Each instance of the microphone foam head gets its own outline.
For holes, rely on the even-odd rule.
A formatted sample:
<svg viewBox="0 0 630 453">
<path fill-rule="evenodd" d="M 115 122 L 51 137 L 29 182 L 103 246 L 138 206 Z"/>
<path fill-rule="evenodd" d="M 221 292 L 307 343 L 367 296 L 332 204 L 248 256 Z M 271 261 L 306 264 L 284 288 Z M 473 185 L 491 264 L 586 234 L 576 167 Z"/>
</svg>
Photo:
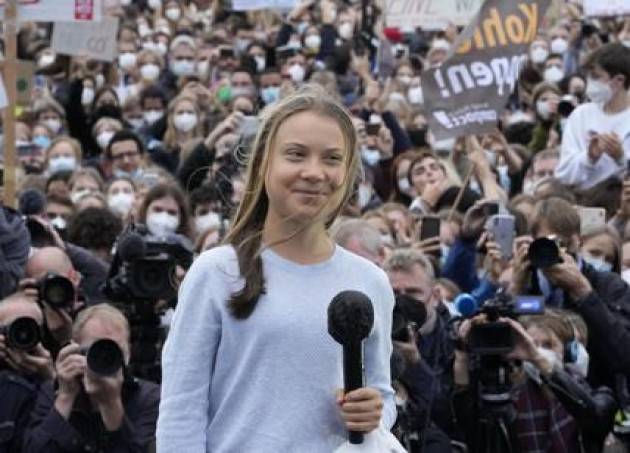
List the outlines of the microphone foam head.
<svg viewBox="0 0 630 453">
<path fill-rule="evenodd" d="M 146 247 L 143 238 L 138 234 L 134 232 L 131 232 L 121 237 L 118 246 L 118 252 L 122 260 L 130 262 L 144 257 L 146 251 Z"/>
<path fill-rule="evenodd" d="M 479 308 L 476 299 L 467 293 L 461 293 L 456 297 L 454 301 L 454 305 L 457 311 L 463 316 L 467 318 L 474 316 Z"/>
<path fill-rule="evenodd" d="M 349 290 L 341 292 L 334 297 L 328 308 L 328 332 L 337 342 L 343 345 L 355 342 L 360 342 L 368 336 L 372 328 L 374 321 L 374 314 L 372 304 L 368 296 L 361 292 Z"/>
</svg>

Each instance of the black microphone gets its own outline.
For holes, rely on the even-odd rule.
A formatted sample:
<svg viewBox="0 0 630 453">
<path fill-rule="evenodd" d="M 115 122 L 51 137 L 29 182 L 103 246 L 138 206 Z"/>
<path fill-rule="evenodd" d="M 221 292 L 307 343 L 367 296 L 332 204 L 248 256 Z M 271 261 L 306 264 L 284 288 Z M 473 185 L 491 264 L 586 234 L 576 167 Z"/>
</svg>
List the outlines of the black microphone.
<svg viewBox="0 0 630 453">
<path fill-rule="evenodd" d="M 374 320 L 373 306 L 368 296 L 361 292 L 348 290 L 339 293 L 332 300 L 328 308 L 328 331 L 335 341 L 343 345 L 344 391 L 347 393 L 362 387 L 364 383 L 363 362 L 363 341 L 369 334 L 372 328 Z M 363 432 L 349 431 L 349 440 L 351 444 L 361 444 L 363 440 Z"/>
</svg>

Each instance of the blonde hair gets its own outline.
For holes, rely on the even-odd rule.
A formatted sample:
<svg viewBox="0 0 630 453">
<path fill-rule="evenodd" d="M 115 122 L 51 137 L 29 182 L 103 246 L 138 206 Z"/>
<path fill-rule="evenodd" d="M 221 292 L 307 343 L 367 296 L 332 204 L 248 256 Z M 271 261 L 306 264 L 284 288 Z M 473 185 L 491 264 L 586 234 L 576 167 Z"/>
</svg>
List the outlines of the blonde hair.
<svg viewBox="0 0 630 453">
<path fill-rule="evenodd" d="M 172 100 L 168 107 L 167 122 L 167 128 L 164 135 L 163 142 L 167 149 L 172 150 L 178 145 L 183 146 L 184 144 L 177 141 L 177 132 L 174 123 L 175 110 L 178 104 L 185 101 L 190 102 L 194 109 L 197 116 L 197 124 L 194 129 L 190 133 L 195 138 L 200 138 L 202 135 L 202 126 L 203 120 L 199 106 L 196 99 L 188 93 L 182 93 Z"/>
<path fill-rule="evenodd" d="M 264 291 L 264 280 L 261 255 L 262 232 L 269 205 L 265 184 L 265 176 L 268 171 L 273 142 L 281 125 L 289 118 L 296 114 L 304 112 L 313 112 L 336 121 L 342 133 L 347 157 L 344 161 L 346 169 L 345 181 L 336 191 L 332 198 L 337 204 L 329 215 L 324 219 L 325 227 L 329 228 L 353 193 L 355 181 L 360 171 L 360 161 L 358 156 L 356 132 L 350 116 L 344 107 L 317 85 L 306 84 L 296 92 L 282 99 L 265 109 L 261 114 L 261 123 L 256 137 L 253 143 L 247 169 L 244 195 L 224 241 L 225 244 L 231 244 L 235 249 L 241 274 L 245 282 L 244 288 L 230 297 L 229 306 L 231 314 L 238 319 L 246 319 L 253 311 L 260 296 Z M 333 197 L 339 193 L 341 198 Z"/>
<path fill-rule="evenodd" d="M 124 330 L 127 343 L 130 339 L 130 327 L 126 317 L 120 310 L 109 304 L 105 303 L 101 303 L 92 306 L 80 311 L 77 316 L 72 328 L 72 336 L 75 340 L 79 338 L 81 332 L 84 327 L 91 319 L 96 318 L 107 321 L 115 326 Z"/>
<path fill-rule="evenodd" d="M 82 148 L 80 142 L 73 138 L 68 136 L 61 136 L 54 139 L 51 143 L 47 149 L 45 153 L 45 159 L 46 165 L 49 161 L 49 157 L 51 152 L 58 144 L 63 143 L 68 143 L 71 147 L 74 155 L 76 159 L 77 163 L 80 163 L 82 158 Z"/>
</svg>

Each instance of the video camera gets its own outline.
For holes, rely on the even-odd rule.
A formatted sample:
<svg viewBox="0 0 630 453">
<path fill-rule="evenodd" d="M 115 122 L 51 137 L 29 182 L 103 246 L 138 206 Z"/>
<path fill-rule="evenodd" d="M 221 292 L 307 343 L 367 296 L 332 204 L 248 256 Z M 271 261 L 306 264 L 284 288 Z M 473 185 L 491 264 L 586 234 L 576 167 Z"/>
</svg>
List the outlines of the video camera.
<svg viewBox="0 0 630 453">
<path fill-rule="evenodd" d="M 8 325 L 4 326 L 0 326 L 0 333 L 5 336 L 7 346 L 13 349 L 24 351 L 32 351 L 41 340 L 41 331 L 39 326 L 35 319 L 28 317 L 19 317 Z"/>
<path fill-rule="evenodd" d="M 188 270 L 193 260 L 193 246 L 184 236 L 175 234 L 159 237 L 151 235 L 144 225 L 131 225 L 118 239 L 116 250 L 108 278 L 104 289 L 107 296 L 114 300 L 126 302 L 168 300 L 173 298 L 178 292 L 174 281 L 176 265 Z"/>
</svg>

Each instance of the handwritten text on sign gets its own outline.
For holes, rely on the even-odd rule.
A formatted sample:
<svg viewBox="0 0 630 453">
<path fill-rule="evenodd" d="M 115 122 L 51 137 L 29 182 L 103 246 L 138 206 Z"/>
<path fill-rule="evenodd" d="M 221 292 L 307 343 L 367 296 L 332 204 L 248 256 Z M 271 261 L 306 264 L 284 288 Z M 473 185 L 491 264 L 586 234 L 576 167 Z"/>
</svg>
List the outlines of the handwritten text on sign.
<svg viewBox="0 0 630 453">
<path fill-rule="evenodd" d="M 393 27 L 410 28 L 421 27 L 425 29 L 435 29 L 444 28 L 450 23 L 460 26 L 466 25 L 473 17 L 477 12 L 484 0 L 388 0 L 387 5 L 387 25 Z"/>
<path fill-rule="evenodd" d="M 106 17 L 99 23 L 86 22 L 82 23 L 55 23 L 52 39 L 52 48 L 59 53 L 68 55 L 85 56 L 98 60 L 107 61 L 113 61 L 117 54 L 117 44 L 118 18 Z"/>
</svg>

